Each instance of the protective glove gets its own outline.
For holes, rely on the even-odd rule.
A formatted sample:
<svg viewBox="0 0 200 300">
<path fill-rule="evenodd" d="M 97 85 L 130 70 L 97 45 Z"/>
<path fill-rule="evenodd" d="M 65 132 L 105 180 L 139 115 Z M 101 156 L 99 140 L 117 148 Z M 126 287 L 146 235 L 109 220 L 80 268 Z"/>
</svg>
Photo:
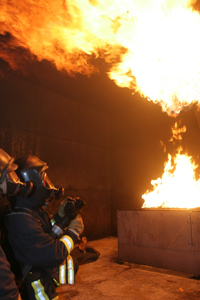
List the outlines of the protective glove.
<svg viewBox="0 0 200 300">
<path fill-rule="evenodd" d="M 74 233 L 78 236 L 83 232 L 84 228 L 84 226 L 82 218 L 80 214 L 77 214 L 75 218 L 71 221 L 68 227 L 68 230 L 72 231 Z"/>
<path fill-rule="evenodd" d="M 70 200 L 73 198 L 68 197 L 63 201 L 61 202 L 58 212 L 58 214 L 62 219 L 65 215 L 65 209 L 69 199 Z"/>
</svg>

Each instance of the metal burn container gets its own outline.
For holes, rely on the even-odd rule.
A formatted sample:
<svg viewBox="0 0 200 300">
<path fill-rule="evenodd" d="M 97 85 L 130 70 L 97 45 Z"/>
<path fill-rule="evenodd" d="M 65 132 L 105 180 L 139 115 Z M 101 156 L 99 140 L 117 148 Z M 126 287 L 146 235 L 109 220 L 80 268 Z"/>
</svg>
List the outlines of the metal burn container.
<svg viewBox="0 0 200 300">
<path fill-rule="evenodd" d="M 160 268 L 169 269 L 182 272 L 186 272 L 191 274 L 200 275 L 200 210 L 165 209 L 161 210 L 155 209 L 140 209 L 138 210 L 118 210 L 117 214 L 118 236 L 118 260 L 123 261 L 130 262 L 138 264 L 147 265 Z"/>
</svg>

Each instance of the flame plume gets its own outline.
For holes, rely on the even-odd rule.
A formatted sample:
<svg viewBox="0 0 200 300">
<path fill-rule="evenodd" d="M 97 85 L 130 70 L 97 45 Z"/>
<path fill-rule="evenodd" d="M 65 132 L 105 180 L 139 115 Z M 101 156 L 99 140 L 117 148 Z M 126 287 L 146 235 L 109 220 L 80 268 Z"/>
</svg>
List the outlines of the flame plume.
<svg viewBox="0 0 200 300">
<path fill-rule="evenodd" d="M 70 75 L 81 73 L 89 76 L 96 71 L 91 58 L 103 57 L 111 66 L 108 76 L 120 86 L 129 88 L 150 100 L 160 104 L 163 110 L 169 114 L 178 114 L 182 108 L 193 103 L 200 104 L 200 41 L 198 37 L 200 30 L 200 14 L 191 7 L 197 1 L 179 0 L 76 0 L 71 1 L 63 0 L 17 0 L 0 0 L 0 35 L 5 36 L 9 33 L 12 38 L 12 42 L 6 45 L 0 42 L 0 58 L 8 62 L 12 68 L 16 68 L 15 64 L 9 54 L 11 50 L 19 48 L 28 49 L 39 61 L 45 59 L 51 61 L 60 70 L 66 70 Z"/>
<path fill-rule="evenodd" d="M 151 181 L 153 187 L 153 191 L 145 191 L 147 192 L 141 196 L 145 201 L 142 207 L 151 207 L 174 208 L 193 208 L 200 207 L 200 178 L 196 179 L 195 171 L 199 165 L 196 165 L 191 156 L 186 155 L 188 154 L 183 154 L 183 151 L 182 146 L 178 147 L 176 155 L 173 157 L 168 153 L 168 160 L 165 164 L 164 171 L 162 177 Z M 178 128 L 177 123 L 175 125 L 172 129 L 173 137 L 169 140 L 174 143 L 174 139 L 181 140 L 181 133 L 186 131 L 186 127 Z"/>
</svg>

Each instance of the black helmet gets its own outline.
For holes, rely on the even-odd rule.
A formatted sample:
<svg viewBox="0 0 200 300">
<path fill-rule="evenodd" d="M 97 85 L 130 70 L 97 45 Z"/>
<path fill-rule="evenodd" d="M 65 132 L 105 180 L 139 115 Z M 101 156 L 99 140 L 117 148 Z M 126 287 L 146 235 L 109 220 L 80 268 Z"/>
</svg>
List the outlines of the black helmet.
<svg viewBox="0 0 200 300">
<path fill-rule="evenodd" d="M 13 164 L 14 158 L 10 157 L 4 150 L 0 149 L 0 193 L 4 194 L 5 195 L 10 195 L 12 196 L 17 194 L 20 193 L 22 197 L 26 197 L 31 192 L 33 185 L 30 183 L 24 184 L 26 183 L 21 182 L 15 171 L 18 167 L 14 162 Z"/>
<path fill-rule="evenodd" d="M 46 192 L 47 199 L 52 197 L 55 196 L 57 200 L 61 198 L 62 197 L 64 193 L 64 189 L 63 188 L 57 189 L 53 184 L 47 175 L 47 173 L 45 172 L 48 168 L 47 164 L 39 159 L 38 157 L 31 155 L 27 156 L 25 156 L 18 159 L 14 162 L 18 165 L 18 170 L 17 168 L 16 172 L 20 179 L 25 182 L 31 181 L 33 184 L 35 190 L 37 190 L 42 187 L 45 189 L 45 194 Z"/>
</svg>

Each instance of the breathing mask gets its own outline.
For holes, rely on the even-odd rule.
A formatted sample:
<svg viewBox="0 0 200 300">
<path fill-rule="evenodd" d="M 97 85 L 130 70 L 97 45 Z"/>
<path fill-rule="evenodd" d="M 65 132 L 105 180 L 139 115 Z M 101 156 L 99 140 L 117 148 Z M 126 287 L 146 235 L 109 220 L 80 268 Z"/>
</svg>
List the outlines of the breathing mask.
<svg viewBox="0 0 200 300">
<path fill-rule="evenodd" d="M 51 181 L 46 172 L 48 168 L 47 164 L 36 157 L 32 155 L 31 155 L 20 158 L 14 162 L 18 165 L 17 174 L 22 181 L 26 182 L 30 181 L 33 183 L 34 189 L 33 187 L 33 192 L 30 194 L 33 195 L 37 190 L 42 189 L 44 195 L 46 200 L 46 206 L 53 198 L 54 196 L 58 201 L 64 194 L 64 188 L 56 188 Z"/>
<path fill-rule="evenodd" d="M 18 167 L 14 162 L 14 158 L 11 158 L 4 150 L 0 149 L 0 192 L 4 195 L 8 195 L 13 196 L 17 194 L 21 195 L 22 197 L 26 197 L 31 193 L 33 186 L 31 182 L 24 183 L 20 181 L 20 180 L 15 171 Z"/>
</svg>

